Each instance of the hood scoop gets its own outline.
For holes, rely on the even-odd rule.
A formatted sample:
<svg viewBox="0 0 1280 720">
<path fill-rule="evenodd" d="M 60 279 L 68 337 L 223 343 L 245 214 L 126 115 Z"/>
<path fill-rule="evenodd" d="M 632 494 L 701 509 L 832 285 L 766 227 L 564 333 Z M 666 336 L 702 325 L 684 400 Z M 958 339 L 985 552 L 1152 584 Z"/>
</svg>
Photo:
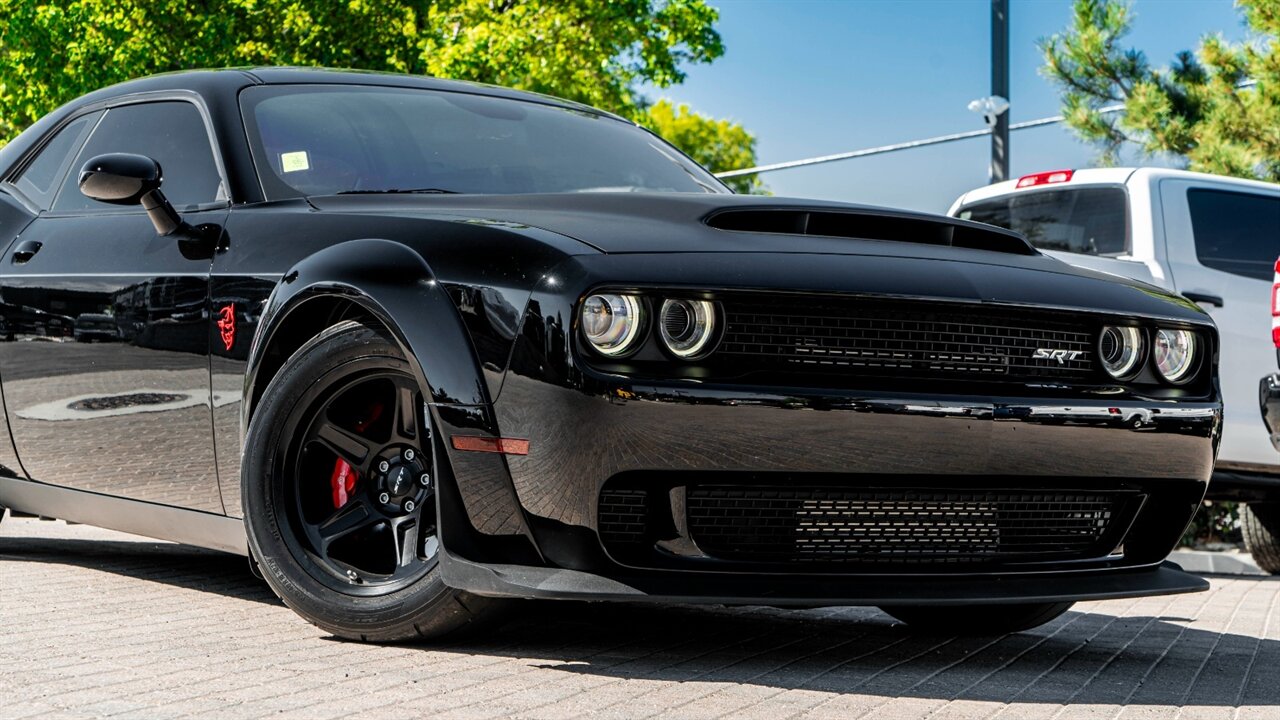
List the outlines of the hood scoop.
<svg viewBox="0 0 1280 720">
<path fill-rule="evenodd" d="M 725 210 L 710 214 L 703 222 L 710 227 L 727 231 L 833 237 L 949 246 L 1022 255 L 1038 255 L 1037 251 L 1018 235 L 993 227 L 941 218 L 937 219 L 847 211 L 752 208 Z"/>
</svg>

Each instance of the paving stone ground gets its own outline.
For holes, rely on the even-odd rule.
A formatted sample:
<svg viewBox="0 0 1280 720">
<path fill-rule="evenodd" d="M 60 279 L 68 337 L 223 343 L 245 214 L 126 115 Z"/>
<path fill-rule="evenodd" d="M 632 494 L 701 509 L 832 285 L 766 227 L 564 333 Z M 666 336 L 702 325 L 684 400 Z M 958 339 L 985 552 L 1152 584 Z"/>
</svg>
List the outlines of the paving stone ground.
<svg viewBox="0 0 1280 720">
<path fill-rule="evenodd" d="M 1003 638 L 961 638 L 913 633 L 872 608 L 831 608 L 796 611 L 528 602 L 518 605 L 509 624 L 483 639 L 447 646 L 369 646 L 338 641 L 295 617 L 234 557 L 82 526 L 8 517 L 0 526 L 0 718 L 351 718 L 762 718 L 1003 718 L 1279 718 L 1280 708 L 1280 579 L 1215 577 L 1211 592 L 1195 595 L 1085 604 L 1042 629 Z"/>
</svg>

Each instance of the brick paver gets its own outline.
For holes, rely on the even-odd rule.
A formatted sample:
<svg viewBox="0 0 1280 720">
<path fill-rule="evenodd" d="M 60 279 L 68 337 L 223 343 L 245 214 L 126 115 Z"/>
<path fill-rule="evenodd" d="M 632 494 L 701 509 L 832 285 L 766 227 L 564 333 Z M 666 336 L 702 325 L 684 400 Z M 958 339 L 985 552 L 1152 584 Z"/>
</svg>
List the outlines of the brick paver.
<svg viewBox="0 0 1280 720">
<path fill-rule="evenodd" d="M 51 717 L 173 718 L 227 717 L 345 718 L 349 717 L 522 718 L 877 718 L 1280 718 L 1280 578 L 1214 578 L 1211 593 L 1086 604 L 1042 629 L 1003 638 L 960 638 L 914 634 L 872 608 L 830 608 L 796 611 L 521 602 L 509 624 L 484 639 L 448 646 L 369 646 L 338 641 L 296 618 L 238 558 L 81 526 L 8 517 L 0 527 L 0 718 Z"/>
</svg>

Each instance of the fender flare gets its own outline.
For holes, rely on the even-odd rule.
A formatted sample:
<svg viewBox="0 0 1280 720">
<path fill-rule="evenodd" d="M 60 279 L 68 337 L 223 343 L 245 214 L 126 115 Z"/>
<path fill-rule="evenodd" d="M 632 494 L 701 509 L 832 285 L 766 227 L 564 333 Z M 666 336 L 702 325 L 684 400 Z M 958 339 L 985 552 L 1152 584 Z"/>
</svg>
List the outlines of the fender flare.
<svg viewBox="0 0 1280 720">
<path fill-rule="evenodd" d="M 268 298 L 248 353 L 240 422 L 242 440 L 246 436 L 253 411 L 264 388 L 259 378 L 274 339 L 300 307 L 317 298 L 339 298 L 359 305 L 385 325 L 408 360 L 424 393 L 433 404 L 488 406 L 487 388 L 469 335 L 451 298 L 420 253 L 401 243 L 380 238 L 364 238 L 327 247 L 298 262 L 282 278 Z"/>
</svg>

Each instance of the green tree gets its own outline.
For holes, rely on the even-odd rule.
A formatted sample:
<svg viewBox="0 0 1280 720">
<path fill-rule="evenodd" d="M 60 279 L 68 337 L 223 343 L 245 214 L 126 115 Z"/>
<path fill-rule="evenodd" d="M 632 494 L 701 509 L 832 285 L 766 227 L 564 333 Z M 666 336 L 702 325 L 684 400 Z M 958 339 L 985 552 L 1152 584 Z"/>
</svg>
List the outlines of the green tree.
<svg viewBox="0 0 1280 720">
<path fill-rule="evenodd" d="M 255 65 L 305 65 L 421 74 L 502 85 L 588 103 L 662 130 L 661 121 L 653 121 L 641 85 L 665 88 L 683 81 L 686 65 L 711 62 L 723 54 L 724 46 L 714 27 L 719 13 L 702 0 L 221 0 L 0 0 L 0 144 L 52 109 L 91 90 L 136 77 L 191 68 Z M 688 123 L 709 125 L 699 134 L 682 125 L 680 147 L 696 157 L 754 162 L 753 138 L 741 128 L 691 113 Z M 706 137 L 720 144 L 708 151 L 687 143 Z M 735 153 L 726 144 L 739 142 Z"/>
<path fill-rule="evenodd" d="M 751 167 L 755 164 L 755 138 L 739 125 L 726 120 L 719 120 L 691 111 L 686 104 L 676 106 L 664 98 L 648 108 L 640 122 L 684 151 L 700 164 L 708 168 L 731 169 Z M 759 193 L 767 192 L 756 175 L 731 177 L 725 181 L 738 193 Z"/>
<path fill-rule="evenodd" d="M 1042 71 L 1061 88 L 1065 121 L 1080 137 L 1101 147 L 1103 163 L 1114 164 L 1124 143 L 1134 143 L 1149 155 L 1165 153 L 1184 157 L 1190 170 L 1280 182 L 1280 31 L 1280 0 L 1237 0 L 1254 38 L 1242 44 L 1231 44 L 1218 35 L 1205 36 L 1196 52 L 1181 51 L 1168 68 L 1153 68 L 1142 51 L 1122 44 L 1133 23 L 1133 7 L 1122 0 L 1075 0 L 1072 24 L 1064 31 L 1040 42 L 1046 63 Z M 1123 105 L 1123 113 L 1101 113 L 1108 105 Z"/>
</svg>

